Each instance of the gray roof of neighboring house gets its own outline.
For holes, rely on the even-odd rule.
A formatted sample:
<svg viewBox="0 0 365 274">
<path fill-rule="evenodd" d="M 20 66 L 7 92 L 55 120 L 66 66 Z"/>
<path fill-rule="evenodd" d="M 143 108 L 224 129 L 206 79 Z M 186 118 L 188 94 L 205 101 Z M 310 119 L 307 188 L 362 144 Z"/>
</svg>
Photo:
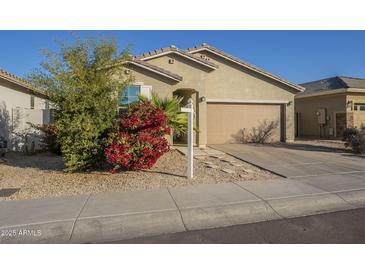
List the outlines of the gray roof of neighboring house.
<svg viewBox="0 0 365 274">
<path fill-rule="evenodd" d="M 183 77 L 177 74 L 173 73 L 169 71 L 159 67 L 151 64 L 142 60 L 136 59 L 134 58 L 126 63 L 138 65 L 154 71 L 167 76 L 170 78 L 174 78 L 175 80 L 180 81 L 184 78 Z"/>
<path fill-rule="evenodd" d="M 142 60 L 146 59 L 150 57 L 153 57 L 160 54 L 174 52 L 178 53 L 196 61 L 196 62 L 204 64 L 210 67 L 217 68 L 218 68 L 218 65 L 214 63 L 204 59 L 198 57 L 192 54 L 191 54 L 186 50 L 180 49 L 173 45 L 170 46 L 165 48 L 163 48 L 154 50 L 135 57 L 135 59 L 139 59 Z"/>
<path fill-rule="evenodd" d="M 305 83 L 304 83 L 300 85 L 306 88 L 304 92 L 305 93 L 313 93 L 322 91 L 326 91 L 344 88 L 354 88 L 365 89 L 365 79 L 359 78 L 340 76 L 335 76 L 337 77 L 333 77 L 319 80 Z"/>
<path fill-rule="evenodd" d="M 219 55 L 221 55 L 228 59 L 230 59 L 235 62 L 243 66 L 263 75 L 267 76 L 296 89 L 303 92 L 304 88 L 302 86 L 292 83 L 291 82 L 287 80 L 272 74 L 262 69 L 252 65 L 236 57 L 226 53 L 220 50 L 205 43 L 201 44 L 192 48 L 188 48 L 188 52 L 193 52 L 198 50 L 202 50 L 206 49 L 211 51 Z"/>
<path fill-rule="evenodd" d="M 28 92 L 30 92 L 36 95 L 38 95 L 42 97 L 47 97 L 47 96 L 44 92 L 39 89 L 35 87 L 29 82 L 5 70 L 0 68 L 0 78 L 6 80 L 24 88 L 26 88 Z"/>
</svg>

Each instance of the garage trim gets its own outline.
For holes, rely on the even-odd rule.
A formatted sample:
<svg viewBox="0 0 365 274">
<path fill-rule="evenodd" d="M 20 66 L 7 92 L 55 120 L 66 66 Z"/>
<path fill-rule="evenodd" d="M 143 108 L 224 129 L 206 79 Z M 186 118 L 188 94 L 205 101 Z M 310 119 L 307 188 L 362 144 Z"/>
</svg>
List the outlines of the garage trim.
<svg viewBox="0 0 365 274">
<path fill-rule="evenodd" d="M 288 104 L 289 102 L 290 101 L 276 100 L 250 100 L 232 99 L 208 99 L 207 97 L 206 102 L 209 103 L 236 103 L 255 104 Z"/>
</svg>

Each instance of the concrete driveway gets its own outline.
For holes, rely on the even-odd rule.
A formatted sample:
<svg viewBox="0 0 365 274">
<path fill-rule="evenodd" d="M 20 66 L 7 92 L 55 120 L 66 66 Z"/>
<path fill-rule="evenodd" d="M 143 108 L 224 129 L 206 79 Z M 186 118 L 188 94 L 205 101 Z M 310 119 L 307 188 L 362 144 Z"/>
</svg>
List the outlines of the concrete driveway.
<svg viewBox="0 0 365 274">
<path fill-rule="evenodd" d="M 365 157 L 358 156 L 348 152 L 336 150 L 320 146 L 298 144 L 294 143 L 289 144 L 276 144 L 272 145 L 268 144 L 263 145 L 245 144 L 235 144 L 211 145 L 210 147 L 219 150 L 236 157 L 242 160 L 273 172 L 284 177 L 290 178 L 338 174 L 355 174 L 360 175 L 361 172 L 365 172 Z M 363 175 L 365 177 L 365 173 Z"/>
</svg>

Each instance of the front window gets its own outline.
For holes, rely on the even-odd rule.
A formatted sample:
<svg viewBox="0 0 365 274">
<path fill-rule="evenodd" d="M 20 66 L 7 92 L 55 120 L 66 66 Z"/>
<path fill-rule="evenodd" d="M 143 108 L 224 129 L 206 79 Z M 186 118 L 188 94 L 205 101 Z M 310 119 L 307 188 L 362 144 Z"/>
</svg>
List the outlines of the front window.
<svg viewBox="0 0 365 274">
<path fill-rule="evenodd" d="M 119 105 L 121 106 L 119 107 L 125 107 L 130 104 L 139 100 L 138 95 L 140 94 L 141 90 L 141 86 L 137 85 L 132 85 L 128 86 L 123 90 Z"/>
<path fill-rule="evenodd" d="M 354 108 L 355 111 L 365 111 L 365 103 L 355 103 Z"/>
</svg>

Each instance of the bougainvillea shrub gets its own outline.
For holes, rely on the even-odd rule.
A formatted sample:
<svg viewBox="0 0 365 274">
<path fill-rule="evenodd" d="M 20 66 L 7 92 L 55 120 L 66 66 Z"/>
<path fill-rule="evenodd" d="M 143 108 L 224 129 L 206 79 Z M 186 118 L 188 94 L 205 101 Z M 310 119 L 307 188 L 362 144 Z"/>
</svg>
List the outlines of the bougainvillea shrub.
<svg viewBox="0 0 365 274">
<path fill-rule="evenodd" d="M 149 102 L 138 102 L 129 106 L 127 112 L 120 118 L 120 130 L 110 138 L 110 145 L 104 150 L 108 161 L 112 166 L 111 172 L 113 173 L 120 169 L 148 169 L 152 167 L 163 154 L 169 151 L 170 147 L 165 135 L 170 135 L 171 131 L 167 124 L 167 117 L 162 110 L 158 108 Z"/>
</svg>

